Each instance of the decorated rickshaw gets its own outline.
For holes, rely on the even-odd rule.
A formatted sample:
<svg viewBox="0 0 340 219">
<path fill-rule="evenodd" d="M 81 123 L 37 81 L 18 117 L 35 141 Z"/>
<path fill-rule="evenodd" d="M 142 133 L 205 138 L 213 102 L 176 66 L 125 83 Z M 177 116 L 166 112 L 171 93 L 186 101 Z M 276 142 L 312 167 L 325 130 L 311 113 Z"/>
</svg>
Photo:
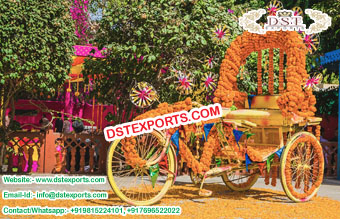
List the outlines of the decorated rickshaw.
<svg viewBox="0 0 340 219">
<path fill-rule="evenodd" d="M 319 143 L 321 118 L 314 117 L 316 100 L 310 88 L 305 86 L 308 79 L 308 75 L 305 69 L 305 62 L 306 50 L 298 33 L 294 31 L 270 31 L 264 34 L 255 34 L 246 31 L 232 42 L 226 52 L 225 57 L 221 65 L 218 85 L 214 95 L 214 102 L 222 105 L 224 114 L 221 118 L 183 126 L 163 131 L 154 131 L 150 133 L 114 141 L 110 147 L 107 159 L 107 173 L 110 184 L 116 194 L 124 201 L 132 205 L 147 205 L 154 204 L 162 198 L 175 181 L 177 168 L 177 156 L 179 155 L 192 171 L 192 177 L 193 181 L 200 183 L 199 194 L 203 196 L 210 196 L 212 192 L 202 188 L 206 178 L 211 177 L 221 176 L 227 188 L 236 191 L 245 191 L 250 189 L 258 179 L 260 175 L 264 175 L 266 184 L 270 183 L 275 186 L 278 173 L 284 190 L 288 197 L 295 202 L 304 202 L 310 200 L 317 192 L 323 179 L 324 161 L 321 144 Z M 257 94 L 249 95 L 238 90 L 237 77 L 240 67 L 246 63 L 246 58 L 253 52 L 257 52 L 258 61 L 257 66 L 257 81 L 258 85 Z M 188 111 L 201 105 L 188 99 L 172 104 L 162 103 L 156 108 L 138 116 L 135 120 L 145 119 L 184 110 Z M 262 84 L 262 55 L 267 48 L 269 52 L 268 85 L 269 95 L 263 95 Z M 278 77 L 279 85 L 276 93 L 274 87 L 274 50 L 279 53 L 279 73 Z"/>
</svg>

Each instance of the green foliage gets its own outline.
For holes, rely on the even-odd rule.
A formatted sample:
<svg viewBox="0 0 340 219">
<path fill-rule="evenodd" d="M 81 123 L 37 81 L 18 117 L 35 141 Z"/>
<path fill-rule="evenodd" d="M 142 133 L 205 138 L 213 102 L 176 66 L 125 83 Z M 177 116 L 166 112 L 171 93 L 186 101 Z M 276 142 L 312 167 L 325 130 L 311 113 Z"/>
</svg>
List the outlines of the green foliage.
<svg viewBox="0 0 340 219">
<path fill-rule="evenodd" d="M 257 52 L 253 52 L 247 57 L 246 64 L 242 67 L 244 68 L 243 73 L 243 77 L 241 73 L 237 76 L 238 82 L 238 87 L 240 91 L 246 92 L 249 94 L 257 94 Z M 269 94 L 268 87 L 268 83 L 269 57 L 268 59 L 269 54 L 269 50 L 267 49 L 262 51 L 262 84 L 263 94 Z M 278 94 L 279 84 L 278 78 L 279 72 L 279 50 L 274 48 L 274 55 L 273 59 L 274 65 L 274 92 Z M 240 72 L 242 72 L 242 68 L 241 66 Z M 285 73 L 285 69 L 283 72 Z"/>
<path fill-rule="evenodd" d="M 69 14 L 69 5 L 68 1 L 58 0 L 54 1 L 44 0 L 36 0 L 26 1 L 16 0 L 10 1 L 4 0 L 0 0 L 0 84 L 15 91 L 22 90 L 32 91 L 34 89 L 41 91 L 49 91 L 58 85 L 63 84 L 68 74 L 72 60 L 71 57 L 73 53 L 72 47 L 75 41 L 73 22 Z"/>
<path fill-rule="evenodd" d="M 146 81 L 153 85 L 160 95 L 159 101 L 174 102 L 186 97 L 180 96 L 176 89 L 174 73 L 170 71 L 173 67 L 190 73 L 194 76 L 196 84 L 196 91 L 200 92 L 200 79 L 205 72 L 211 71 L 218 74 L 221 61 L 229 44 L 242 31 L 238 25 L 236 17 L 228 12 L 227 4 L 214 0 L 202 1 L 191 1 L 187 0 L 179 1 L 174 0 L 146 1 L 141 0 L 137 1 L 121 1 L 118 8 L 116 1 L 108 2 L 103 18 L 100 22 L 99 32 L 95 42 L 100 48 L 105 47 L 110 51 L 106 60 L 92 59 L 85 62 L 84 76 L 102 74 L 102 79 L 95 86 L 93 94 L 97 96 L 100 101 L 114 104 L 122 110 L 131 104 L 129 98 L 129 91 L 137 82 Z M 231 35 L 224 45 L 218 44 L 212 40 L 212 34 L 216 25 L 226 25 Z M 217 63 L 213 69 L 209 69 L 204 65 L 204 61 L 208 55 L 214 55 L 218 57 Z M 169 68 L 166 73 L 161 73 L 161 68 Z"/>
<path fill-rule="evenodd" d="M 337 116 L 338 114 L 338 108 L 339 88 L 329 88 L 325 90 L 316 91 L 318 92 L 313 92 L 315 96 L 317 101 L 316 105 L 317 111 L 316 113 L 319 115 L 328 115 Z"/>
<path fill-rule="evenodd" d="M 102 80 L 96 84 L 94 95 L 98 97 L 100 91 L 100 101 L 114 104 L 122 110 L 131 109 L 131 105 L 128 94 L 132 86 L 141 81 L 147 81 L 155 87 L 160 95 L 160 101 L 174 102 L 185 98 L 187 96 L 180 96 L 176 90 L 175 79 L 173 72 L 159 73 L 163 67 L 175 68 L 191 72 L 194 76 L 196 86 L 191 96 L 197 101 L 207 103 L 206 97 L 207 93 L 200 87 L 202 75 L 207 71 L 202 62 L 207 55 L 214 54 L 219 56 L 218 63 L 212 71 L 218 74 L 221 61 L 227 48 L 232 40 L 242 32 L 234 18 L 242 15 L 245 11 L 253 9 L 264 8 L 269 4 L 270 0 L 253 0 L 249 1 L 239 0 L 231 0 L 227 1 L 217 0 L 202 1 L 198 0 L 168 1 L 122 1 L 112 0 L 108 1 L 94 0 L 95 5 L 91 10 L 103 9 L 104 16 L 100 24 L 100 29 L 95 43 L 101 47 L 105 47 L 110 50 L 109 57 L 105 60 L 89 60 L 86 64 L 85 75 L 94 75 L 99 73 L 103 75 Z M 302 1 L 282 0 L 284 8 L 289 9 L 299 5 L 302 9 L 313 8 L 328 13 L 332 18 L 332 27 L 321 34 L 321 46 L 315 54 L 306 56 L 306 69 L 309 74 L 321 73 L 311 67 L 318 66 L 316 59 L 323 53 L 339 48 L 338 40 L 339 28 L 339 12 L 340 4 L 337 0 L 325 1 L 318 0 Z M 257 53 L 252 53 L 248 58 L 243 70 L 244 76 L 238 75 L 238 85 L 240 90 L 250 93 L 257 93 Z M 231 33 L 231 37 L 225 45 L 218 45 L 211 40 L 212 27 L 220 24 L 226 24 Z M 268 93 L 268 50 L 264 50 L 262 55 L 263 87 L 263 94 Z M 278 51 L 274 50 L 274 87 L 276 93 L 278 89 Z M 326 71 L 322 71 L 325 81 L 333 83 L 337 80 L 337 76 Z M 312 21 L 305 15 L 304 22 L 308 24 Z M 232 9 L 235 14 L 228 14 L 227 9 Z M 115 115 L 108 115 L 108 119 L 113 120 Z M 143 61 L 136 61 L 143 55 Z M 259 22 L 265 22 L 264 17 Z M 180 59 L 181 64 L 175 63 Z"/>
<path fill-rule="evenodd" d="M 324 74 L 325 76 L 323 78 L 323 83 L 332 84 L 339 84 L 339 74 L 337 74 L 333 72 L 329 74 Z"/>
<path fill-rule="evenodd" d="M 340 34 L 340 1 L 338 0 L 331 0 L 323 1 L 319 0 L 312 4 L 311 8 L 322 11 L 323 12 L 328 14 L 332 19 L 332 24 L 330 28 L 323 32 L 322 31 L 321 38 L 321 48 L 320 48 L 322 52 L 327 52 L 335 50 L 340 48 L 340 40 L 339 42 Z"/>
<path fill-rule="evenodd" d="M 68 76 L 71 65 L 73 52 L 73 46 L 76 38 L 74 34 L 74 25 L 69 13 L 69 1 L 57 0 L 53 1 L 47 0 L 32 0 L 28 1 L 18 0 L 0 0 L 0 98 L 3 102 L 1 123 L 5 125 L 5 111 L 10 104 L 14 116 L 14 100 L 20 92 L 32 93 L 32 91 L 41 92 L 52 92 L 60 85 L 64 84 L 65 80 Z M 0 140 L 5 141 L 9 131 L 14 131 L 18 129 L 19 123 L 11 123 L 9 127 L 0 126 Z"/>
</svg>

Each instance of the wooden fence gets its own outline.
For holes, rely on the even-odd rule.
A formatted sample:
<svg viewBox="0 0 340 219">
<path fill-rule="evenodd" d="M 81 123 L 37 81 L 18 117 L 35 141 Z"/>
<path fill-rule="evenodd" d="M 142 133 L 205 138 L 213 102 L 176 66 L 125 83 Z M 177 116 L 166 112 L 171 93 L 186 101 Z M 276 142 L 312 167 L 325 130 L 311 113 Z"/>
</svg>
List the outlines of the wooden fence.
<svg viewBox="0 0 340 219">
<path fill-rule="evenodd" d="M 68 134 L 54 133 L 51 129 L 48 133 L 36 132 L 16 132 L 10 135 L 11 140 L 5 147 L 5 156 L 3 156 L 3 162 L 1 162 L 0 171 L 7 173 L 27 173 L 32 172 L 47 173 L 51 173 L 56 164 L 56 146 L 55 142 L 58 138 L 62 139 L 66 154 L 66 169 L 71 173 L 90 173 L 105 174 L 106 170 L 106 157 L 109 144 L 105 139 L 103 135 L 79 134 Z"/>
<path fill-rule="evenodd" d="M 54 133 L 51 129 L 48 133 L 36 132 L 16 132 L 11 135 L 11 140 L 6 147 L 4 159 L 2 163 L 0 162 L 0 172 L 11 173 L 27 173 L 32 172 L 47 173 L 51 173 L 55 166 L 56 162 L 55 151 L 56 146 L 55 141 L 57 138 L 61 138 L 66 151 L 66 169 L 71 173 L 84 173 L 89 174 L 93 173 L 102 174 L 106 174 L 106 163 L 107 151 L 110 143 L 106 141 L 103 135 L 79 134 L 68 134 Z M 337 155 L 336 151 L 337 147 L 337 142 L 322 142 L 325 156 L 325 167 L 326 169 L 325 176 L 335 176 L 337 168 Z"/>
</svg>

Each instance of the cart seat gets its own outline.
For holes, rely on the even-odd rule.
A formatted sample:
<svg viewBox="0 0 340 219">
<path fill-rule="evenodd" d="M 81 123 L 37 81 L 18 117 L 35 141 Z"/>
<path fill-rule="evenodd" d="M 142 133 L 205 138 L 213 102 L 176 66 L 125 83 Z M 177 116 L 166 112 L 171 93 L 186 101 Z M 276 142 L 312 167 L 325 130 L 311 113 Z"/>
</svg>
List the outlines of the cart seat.
<svg viewBox="0 0 340 219">
<path fill-rule="evenodd" d="M 247 100 L 245 102 L 245 108 L 248 109 L 274 109 L 278 110 L 280 109 L 277 103 L 277 101 L 280 96 L 281 95 L 263 95 L 255 96 L 249 95 Z M 249 105 L 250 103 L 250 107 Z"/>
<path fill-rule="evenodd" d="M 255 123 L 258 126 L 266 126 L 264 127 L 271 126 L 280 126 L 284 125 L 284 118 L 282 115 L 280 110 L 267 110 L 247 109 L 242 109 L 240 110 L 230 111 L 226 113 L 224 118 L 227 119 L 244 120 Z"/>
</svg>

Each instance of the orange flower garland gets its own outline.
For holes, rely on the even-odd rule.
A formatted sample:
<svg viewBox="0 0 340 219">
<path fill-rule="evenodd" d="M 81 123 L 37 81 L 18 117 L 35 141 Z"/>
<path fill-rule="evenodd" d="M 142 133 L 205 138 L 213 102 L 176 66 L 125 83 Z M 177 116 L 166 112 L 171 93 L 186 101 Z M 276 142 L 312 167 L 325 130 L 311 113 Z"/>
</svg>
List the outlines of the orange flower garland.
<svg viewBox="0 0 340 219">
<path fill-rule="evenodd" d="M 271 95 L 275 94 L 274 93 L 274 70 L 273 57 L 274 55 L 273 48 L 270 48 L 269 51 L 269 67 L 268 84 L 268 90 Z"/>
<path fill-rule="evenodd" d="M 223 130 L 224 130 L 224 134 L 228 140 L 228 144 L 235 153 L 236 157 L 234 158 L 242 160 L 246 159 L 245 158 L 245 153 L 246 151 L 248 155 L 251 160 L 255 162 L 262 162 L 263 160 L 263 155 L 260 151 L 255 148 L 248 146 L 246 150 L 245 149 L 242 145 L 242 144 L 237 145 L 235 138 L 232 131 L 233 129 L 233 127 L 232 126 L 224 125 Z M 219 153 L 214 155 L 219 156 L 221 156 L 220 152 L 218 151 L 216 152 Z"/>
<path fill-rule="evenodd" d="M 233 129 L 234 128 L 230 125 L 228 125 L 224 124 L 223 129 L 225 137 L 227 138 L 228 144 L 235 153 L 236 157 L 233 159 L 237 158 L 238 159 L 244 159 L 245 155 L 245 152 L 243 147 L 240 143 L 238 146 L 232 131 Z"/>
<path fill-rule="evenodd" d="M 140 167 L 144 166 L 146 163 L 146 161 L 139 157 L 138 153 L 135 147 L 136 143 L 136 142 L 135 138 L 127 138 L 122 140 L 122 149 L 124 153 L 124 155 L 126 159 L 126 163 L 133 167 L 139 166 Z"/>
<path fill-rule="evenodd" d="M 192 102 L 190 98 L 188 98 L 184 101 L 181 101 L 176 103 L 172 105 L 170 105 L 167 103 L 162 103 L 155 109 L 149 111 L 141 115 L 137 116 L 134 120 L 140 120 L 148 118 L 152 118 L 157 116 L 166 114 L 180 111 L 185 110 L 189 111 L 192 107 Z M 141 158 L 138 154 L 136 148 L 136 141 L 134 137 L 129 137 L 131 138 L 126 138 L 122 140 L 122 150 L 124 151 L 124 155 L 128 164 L 132 166 L 132 167 L 141 166 L 145 165 L 146 161 Z M 172 135 L 176 130 L 177 129 L 173 128 L 168 130 Z"/>
<path fill-rule="evenodd" d="M 308 132 L 311 133 L 312 133 L 313 126 L 312 128 L 312 126 L 308 126 L 307 129 Z"/>
<path fill-rule="evenodd" d="M 306 52 L 301 37 L 294 31 L 268 31 L 265 35 L 253 34 L 246 31 L 242 36 L 239 36 L 234 40 L 226 51 L 225 58 L 222 62 L 220 72 L 220 78 L 215 94 L 214 103 L 221 103 L 222 107 L 230 107 L 234 104 L 240 108 L 244 108 L 244 102 L 247 94 L 243 93 L 238 90 L 236 77 L 239 72 L 239 67 L 244 64 L 246 59 L 252 51 L 258 51 L 269 48 L 269 49 L 278 48 L 286 52 L 287 58 L 287 78 L 287 88 L 277 101 L 283 115 L 291 118 L 293 112 L 302 117 L 308 117 L 313 116 L 316 110 L 314 106 L 316 102 L 311 90 L 302 90 L 302 85 L 308 77 L 305 67 L 306 62 L 305 57 Z M 258 74 L 260 68 L 258 62 Z"/>
<path fill-rule="evenodd" d="M 315 129 L 315 135 L 318 140 L 319 141 L 320 141 L 321 131 L 320 133 L 321 127 L 320 125 L 317 125 Z"/>
<path fill-rule="evenodd" d="M 257 81 L 258 79 L 257 87 L 258 95 L 261 95 L 262 93 L 262 51 L 260 50 L 256 53 L 258 54 L 257 61 Z"/>
<path fill-rule="evenodd" d="M 217 134 L 216 130 L 212 130 L 216 128 L 214 126 L 210 132 L 208 140 L 204 143 L 203 152 L 200 161 L 194 158 L 193 154 L 187 146 L 185 142 L 180 137 L 179 142 L 179 152 L 183 160 L 187 163 L 188 167 L 192 169 L 194 173 L 198 173 L 202 174 L 204 172 L 209 170 L 210 168 L 211 160 L 213 152 L 215 147 L 219 147 L 219 141 L 216 135 Z"/>
<path fill-rule="evenodd" d="M 279 55 L 279 93 L 281 94 L 283 92 L 284 88 L 284 77 L 283 73 L 284 65 L 284 51 L 281 49 L 280 48 Z"/>
<path fill-rule="evenodd" d="M 183 139 L 179 138 L 180 151 L 179 149 L 180 154 L 184 161 L 188 162 L 188 166 L 192 168 L 195 173 L 201 173 L 210 169 L 211 158 L 214 151 L 215 151 L 215 147 L 219 146 L 219 141 L 216 135 L 217 133 L 214 126 L 211 130 L 209 136 L 208 141 L 204 143 L 203 153 L 201 157 L 200 162 L 196 160 L 189 149 L 186 144 L 190 139 L 191 133 L 195 133 L 195 124 L 190 124 L 182 127 L 181 136 Z M 192 102 L 190 98 L 188 98 L 184 101 L 181 101 L 170 105 L 167 103 L 162 103 L 156 108 L 136 117 L 134 120 L 140 120 L 166 114 L 185 110 L 189 112 L 192 108 Z M 130 137 L 122 140 L 122 149 L 128 164 L 132 166 L 132 167 L 145 165 L 146 161 L 139 157 L 136 148 L 136 141 L 134 137 Z M 202 122 L 202 125 L 209 123 L 216 123 L 219 119 L 214 119 Z M 171 136 L 178 128 L 172 128 L 168 130 Z"/>
</svg>

